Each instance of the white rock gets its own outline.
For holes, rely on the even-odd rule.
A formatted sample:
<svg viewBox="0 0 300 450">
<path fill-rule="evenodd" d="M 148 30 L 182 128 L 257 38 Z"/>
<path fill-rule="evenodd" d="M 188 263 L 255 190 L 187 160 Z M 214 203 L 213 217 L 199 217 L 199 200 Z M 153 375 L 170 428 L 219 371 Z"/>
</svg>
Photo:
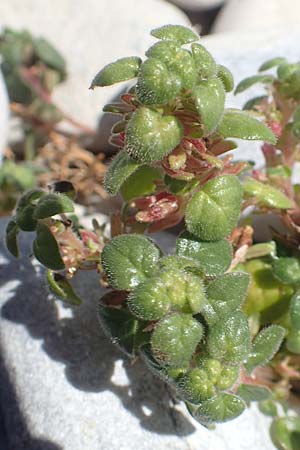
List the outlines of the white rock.
<svg viewBox="0 0 300 450">
<path fill-rule="evenodd" d="M 223 4 L 225 0 L 171 0 L 172 2 L 173 3 L 185 9 L 197 11 L 215 8 Z"/>
<path fill-rule="evenodd" d="M 7 92 L 4 80 L 1 71 L 0 72 L 0 165 L 2 160 L 7 138 L 8 127 L 9 107 Z"/>
<path fill-rule="evenodd" d="M 2 23 L 8 26 L 19 28 L 26 28 L 36 35 L 41 35 L 50 40 L 62 53 L 67 60 L 68 72 L 68 80 L 61 86 L 56 89 L 54 99 L 61 107 L 65 111 L 81 122 L 93 127 L 97 125 L 97 121 L 102 117 L 102 107 L 108 102 L 112 101 L 124 88 L 123 84 L 107 88 L 98 88 L 93 91 L 89 90 L 92 79 L 103 66 L 121 57 L 135 55 L 143 56 L 150 43 L 155 41 L 149 35 L 151 29 L 169 23 L 189 25 L 189 21 L 185 14 L 175 6 L 161 0 L 53 0 L 49 2 L 37 0 L 12 0 L 0 2 L 0 15 Z"/>
<path fill-rule="evenodd" d="M 44 282 L 39 273 L 24 256 L 19 262 L 8 257 L 1 246 L 0 252 L 1 266 L 0 281 L 0 340 L 3 364 L 0 371 L 0 408 L 3 412 L 10 450 L 138 450 L 200 450 L 251 450 L 256 447 L 262 450 L 274 450 L 268 435 L 269 420 L 253 408 L 234 421 L 218 426 L 215 431 L 210 431 L 201 426 L 189 417 L 181 404 L 174 406 L 170 393 L 165 384 L 153 377 L 140 361 L 132 365 L 104 336 L 97 322 L 97 302 L 101 294 L 97 276 L 84 275 L 81 279 L 80 288 L 84 301 L 83 305 L 73 310 L 47 299 Z M 170 247 L 172 235 L 163 233 L 160 238 L 165 247 Z M 30 253 L 28 233 L 22 244 L 23 253 Z M 5 221 L 1 219 L 0 226 L 2 236 Z"/>
<path fill-rule="evenodd" d="M 289 26 L 298 25 L 300 21 L 300 4 L 299 0 L 289 0 L 288 2 L 284 0 L 233 0 L 228 0 L 225 6 L 221 11 L 217 18 L 213 28 L 213 32 L 225 32 L 236 31 L 247 32 L 257 30 L 267 30 L 288 31 Z"/>
</svg>

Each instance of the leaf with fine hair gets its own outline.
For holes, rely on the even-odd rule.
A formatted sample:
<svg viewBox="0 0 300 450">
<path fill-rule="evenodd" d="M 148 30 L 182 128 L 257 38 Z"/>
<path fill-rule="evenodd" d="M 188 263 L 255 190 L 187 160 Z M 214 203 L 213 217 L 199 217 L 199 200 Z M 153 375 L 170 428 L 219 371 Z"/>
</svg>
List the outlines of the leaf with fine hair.
<svg viewBox="0 0 300 450">
<path fill-rule="evenodd" d="M 273 186 L 261 182 L 254 179 L 250 177 L 246 177 L 243 183 L 244 191 L 247 196 L 252 197 L 260 204 L 266 206 L 273 208 L 284 209 L 289 209 L 294 207 L 294 202 L 278 189 Z"/>
<path fill-rule="evenodd" d="M 8 250 L 14 257 L 18 258 L 19 254 L 18 244 L 17 241 L 17 237 L 19 232 L 19 228 L 15 219 L 16 218 L 12 218 L 9 222 L 6 228 L 6 246 Z"/>
<path fill-rule="evenodd" d="M 230 92 L 233 90 L 234 86 L 234 79 L 232 74 L 230 70 L 226 67 L 222 65 L 218 65 L 217 68 L 217 75 L 218 77 L 222 82 L 224 86 L 224 88 L 226 92 Z"/>
<path fill-rule="evenodd" d="M 33 215 L 36 220 L 48 218 L 58 214 L 62 214 L 67 213 L 74 212 L 74 204 L 72 200 L 66 195 L 58 193 L 51 193 L 42 197 L 38 202 L 35 208 Z"/>
<path fill-rule="evenodd" d="M 105 66 L 94 78 L 91 84 L 90 89 L 94 89 L 96 87 L 102 87 L 112 85 L 120 82 L 129 80 L 136 77 L 138 74 L 139 69 L 142 62 L 141 58 L 137 57 L 125 57 L 118 60 Z"/>
<path fill-rule="evenodd" d="M 273 273 L 276 279 L 277 279 L 284 284 L 293 285 L 300 285 L 300 264 L 298 259 L 294 257 L 280 257 L 272 260 L 272 265 Z"/>
<path fill-rule="evenodd" d="M 38 222 L 36 230 L 36 238 L 33 243 L 33 252 L 38 261 L 42 263 L 47 268 L 55 271 L 59 271 L 65 269 L 65 265 L 60 254 L 58 244 L 55 238 L 47 225 Z"/>
<path fill-rule="evenodd" d="M 219 394 L 210 399 L 206 401 L 201 403 L 197 409 L 193 413 L 193 417 L 198 421 L 205 424 L 208 423 L 221 422 L 225 422 L 233 419 L 239 416 L 244 410 L 246 405 L 243 400 L 239 397 L 235 395 L 227 393 L 219 393 Z"/>
<path fill-rule="evenodd" d="M 68 279 L 64 276 L 58 273 L 48 270 L 46 276 L 48 287 L 51 293 L 57 298 L 69 304 L 74 305 L 78 305 L 82 303 L 81 299 L 75 292 Z"/>
<path fill-rule="evenodd" d="M 212 56 L 204 46 L 198 43 L 196 43 L 191 46 L 193 56 L 199 75 L 201 79 L 206 79 L 214 76 L 217 72 L 217 64 Z"/>
<path fill-rule="evenodd" d="M 271 390 L 264 386 L 255 385 L 247 384 L 240 384 L 236 392 L 238 396 L 242 398 L 245 402 L 258 401 L 262 401 L 266 400 L 270 398 L 272 394 Z"/>
<path fill-rule="evenodd" d="M 199 40 L 199 35 L 190 29 L 181 25 L 164 25 L 164 26 L 151 30 L 151 35 L 159 39 L 164 40 L 173 40 L 177 42 L 181 45 L 190 43 Z"/>
<path fill-rule="evenodd" d="M 193 94 L 194 99 L 196 108 L 200 116 L 202 124 L 204 125 L 204 131 L 208 134 L 216 128 L 222 117 L 224 109 L 225 101 L 225 92 L 224 87 L 222 81 L 217 78 L 211 78 L 211 79 L 200 81 L 194 89 Z"/>
<path fill-rule="evenodd" d="M 121 192 L 122 196 L 125 201 L 129 201 L 134 198 L 154 193 L 157 187 L 156 182 L 160 181 L 162 177 L 161 171 L 157 168 L 145 165 L 141 166 L 129 176 L 121 186 Z"/>
<path fill-rule="evenodd" d="M 125 150 L 121 151 L 113 158 L 105 175 L 104 182 L 104 186 L 109 195 L 114 196 L 116 195 L 121 187 L 130 175 L 132 175 L 141 165 L 130 157 Z"/>
</svg>

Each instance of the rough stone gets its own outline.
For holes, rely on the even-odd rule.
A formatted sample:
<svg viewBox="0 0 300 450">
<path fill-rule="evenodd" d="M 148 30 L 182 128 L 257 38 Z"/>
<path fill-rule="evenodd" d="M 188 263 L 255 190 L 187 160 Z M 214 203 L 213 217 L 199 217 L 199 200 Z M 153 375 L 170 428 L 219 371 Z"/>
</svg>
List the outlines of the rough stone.
<svg viewBox="0 0 300 450">
<path fill-rule="evenodd" d="M 5 431 L 9 438 L 8 449 L 13 450 L 129 450 L 136 448 L 143 450 L 200 450 L 249 450 L 256 447 L 262 450 L 274 450 L 268 435 L 269 420 L 253 408 L 234 421 L 217 427 L 213 432 L 202 427 L 187 415 L 182 404 L 176 403 L 166 385 L 151 374 L 141 362 L 131 363 L 105 337 L 99 327 L 96 315 L 97 303 L 101 293 L 97 277 L 84 275 L 76 285 L 85 301 L 82 306 L 72 310 L 48 298 L 40 268 L 23 256 L 19 261 L 11 259 L 1 245 L 0 254 L 1 271 L 0 278 L 0 304 L 1 308 L 0 327 L 1 362 L 0 373 L 0 403 L 4 416 Z M 22 255 L 30 254 L 30 240 L 27 235 L 21 239 Z M 169 249 L 173 241 L 172 235 L 164 233 L 158 238 Z M 4 231 L 5 219 L 0 221 L 1 237 Z"/>
<path fill-rule="evenodd" d="M 2 160 L 3 154 L 5 148 L 7 137 L 8 126 L 9 108 L 7 92 L 4 81 L 1 71 L 0 72 L 0 165 Z"/>
</svg>

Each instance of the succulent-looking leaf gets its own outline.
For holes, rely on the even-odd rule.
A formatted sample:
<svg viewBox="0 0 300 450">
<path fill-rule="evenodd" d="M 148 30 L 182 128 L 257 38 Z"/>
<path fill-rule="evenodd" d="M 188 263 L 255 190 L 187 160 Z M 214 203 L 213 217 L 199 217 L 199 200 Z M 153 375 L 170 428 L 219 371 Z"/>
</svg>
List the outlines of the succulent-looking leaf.
<svg viewBox="0 0 300 450">
<path fill-rule="evenodd" d="M 217 78 L 213 78 L 206 80 L 204 80 L 198 83 L 193 92 L 194 99 L 196 108 L 200 116 L 202 122 L 204 126 L 205 133 L 210 133 L 217 126 L 220 121 L 223 114 L 225 102 L 225 92 L 222 81 Z"/>
<path fill-rule="evenodd" d="M 159 169 L 149 166 L 143 166 L 140 167 L 125 180 L 121 187 L 121 192 L 124 200 L 129 201 L 134 198 L 143 196 L 151 194 L 155 191 L 157 186 L 155 182 L 162 178 L 161 172 Z"/>
<path fill-rule="evenodd" d="M 235 94 L 241 93 L 255 84 L 260 83 L 265 84 L 269 84 L 273 82 L 275 78 L 271 75 L 253 75 L 255 76 L 248 77 L 239 82 L 235 90 Z"/>
<path fill-rule="evenodd" d="M 285 284 L 289 284 L 294 285 L 300 283 L 300 264 L 298 259 L 294 257 L 280 257 L 273 260 L 272 264 L 273 272 L 274 276 L 281 282 Z"/>
<path fill-rule="evenodd" d="M 135 161 L 136 160 L 131 159 L 125 150 L 118 153 L 113 159 L 109 166 L 104 179 L 104 186 L 109 195 L 114 196 L 116 195 L 123 184 L 130 175 L 131 175 L 139 168 L 140 164 Z"/>
<path fill-rule="evenodd" d="M 33 251 L 35 256 L 43 265 L 49 269 L 56 271 L 63 270 L 65 266 L 60 254 L 58 244 L 56 240 L 47 225 L 38 222 L 36 230 L 36 238 L 33 243 Z"/>
<path fill-rule="evenodd" d="M 240 397 L 246 402 L 257 401 L 262 401 L 268 399 L 269 399 L 272 394 L 270 390 L 267 387 L 263 386 L 245 384 L 241 384 L 238 388 L 236 393 Z"/>
<path fill-rule="evenodd" d="M 277 66 L 285 62 L 286 62 L 286 58 L 282 57 L 275 57 L 263 63 L 259 68 L 259 72 L 265 71 Z"/>
<path fill-rule="evenodd" d="M 198 261 L 195 260 L 190 258 L 178 256 L 176 255 L 168 255 L 170 256 L 165 256 L 161 258 L 159 262 L 162 269 L 173 269 L 186 270 L 189 274 L 189 272 L 194 273 L 201 273 L 202 276 L 202 273 Z"/>
<path fill-rule="evenodd" d="M 226 393 L 221 393 L 206 401 L 201 403 L 200 405 L 193 414 L 194 418 L 201 423 L 225 422 L 233 419 L 239 416 L 243 412 L 245 408 L 245 404 L 242 399 L 234 395 Z"/>
<path fill-rule="evenodd" d="M 180 45 L 176 42 L 171 40 L 165 40 L 157 42 L 148 49 L 145 54 L 148 58 L 155 58 L 162 61 L 162 62 L 167 63 L 174 59 L 179 49 L 181 49 Z"/>
<path fill-rule="evenodd" d="M 131 293 L 128 298 L 128 306 L 132 313 L 138 317 L 147 320 L 157 320 L 161 318 L 170 310 L 194 314 L 200 312 L 205 298 L 204 286 L 200 278 L 192 274 L 176 269 L 168 269 L 155 276 L 139 284 Z"/>
<path fill-rule="evenodd" d="M 160 320 L 157 324 L 153 332 L 151 340 L 151 346 L 153 354 L 157 361 L 164 365 L 176 367 L 183 367 L 187 365 L 198 344 L 202 338 L 203 332 L 203 328 L 201 324 L 189 314 L 173 313 Z"/>
<path fill-rule="evenodd" d="M 40 59 L 49 66 L 61 72 L 65 72 L 66 66 L 65 61 L 61 55 L 46 39 L 42 38 L 38 38 L 34 40 L 35 52 Z"/>
<path fill-rule="evenodd" d="M 102 305 L 100 302 L 98 310 L 98 315 L 100 323 L 105 333 L 112 341 L 115 344 L 126 354 L 131 357 L 133 357 L 138 349 L 139 345 L 143 343 L 147 338 L 148 333 L 141 331 L 146 325 L 145 323 L 137 320 L 125 309 L 120 309 Z"/>
<path fill-rule="evenodd" d="M 268 96 L 264 95 L 262 96 L 258 96 L 251 99 L 246 102 L 243 107 L 243 110 L 249 110 L 253 109 L 257 106 L 261 105 L 263 101 L 267 100 L 268 98 Z"/>
<path fill-rule="evenodd" d="M 141 107 L 135 112 L 129 121 L 126 134 L 126 149 L 129 155 L 138 162 L 145 163 L 155 162 L 160 160 L 174 149 L 180 142 L 183 135 L 183 129 L 178 119 L 173 116 L 163 116 L 158 112 L 145 107 Z"/>
<path fill-rule="evenodd" d="M 207 297 L 203 309 L 203 314 L 209 325 L 213 325 L 230 313 L 233 312 L 239 308 L 243 302 L 246 296 L 249 287 L 250 277 L 248 274 L 241 272 L 231 272 L 233 273 L 228 273 L 217 278 L 208 284 L 207 289 Z"/>
<path fill-rule="evenodd" d="M 277 448 L 284 450 L 299 450 L 300 424 L 300 416 L 288 416 L 286 417 L 276 418 L 272 423 L 270 431 L 272 441 Z M 297 435 L 297 440 L 293 438 Z"/>
<path fill-rule="evenodd" d="M 225 91 L 228 92 L 232 91 L 234 87 L 234 79 L 232 74 L 230 70 L 226 67 L 222 65 L 218 65 L 217 68 L 217 75 L 221 80 L 224 86 Z"/>
<path fill-rule="evenodd" d="M 271 360 L 278 350 L 281 344 L 285 334 L 285 330 L 283 327 L 276 325 L 270 325 L 269 327 L 262 329 L 256 337 L 252 346 L 251 352 L 249 355 L 245 364 L 245 367 L 248 373 L 252 372 L 253 369 L 258 366 L 264 365 Z"/>
<path fill-rule="evenodd" d="M 65 213 L 74 212 L 74 205 L 72 200 L 67 196 L 63 194 L 57 193 L 51 193 L 53 194 L 48 194 L 42 197 L 38 202 L 35 208 L 34 213 L 34 218 L 37 220 L 51 217 L 57 214 L 61 214 Z"/>
<path fill-rule="evenodd" d="M 205 47 L 200 44 L 196 43 L 191 45 L 193 57 L 199 74 L 201 79 L 206 79 L 211 77 L 215 75 L 217 71 L 217 64 L 212 56 Z"/>
<path fill-rule="evenodd" d="M 160 255 L 159 249 L 150 240 L 143 236 L 132 234 L 130 235 L 121 235 L 114 238 L 105 246 L 102 252 L 102 263 L 109 282 L 114 289 L 130 290 L 146 279 L 154 274 L 157 269 L 158 262 Z"/>
<path fill-rule="evenodd" d="M 11 254 L 17 258 L 18 258 L 19 254 L 18 246 L 17 241 L 17 236 L 19 232 L 19 228 L 14 217 L 9 222 L 6 228 L 6 245 L 8 250 Z"/>
<path fill-rule="evenodd" d="M 231 137 L 236 138 L 247 140 L 262 140 L 269 143 L 274 144 L 276 143 L 276 137 L 268 127 L 262 122 L 250 116 L 245 112 L 232 109 L 225 110 L 221 123 L 218 126 L 217 131 L 225 138 Z"/>
<path fill-rule="evenodd" d="M 250 348 L 250 335 L 247 317 L 240 311 L 238 311 L 222 319 L 213 326 L 210 329 L 208 337 L 208 350 L 211 356 L 211 357 L 231 363 L 238 363 L 244 361 L 248 355 Z"/>
<path fill-rule="evenodd" d="M 296 292 L 293 296 L 290 302 L 289 311 L 290 318 L 292 327 L 294 331 L 300 331 L 300 292 Z"/>
<path fill-rule="evenodd" d="M 182 256 L 196 260 L 206 276 L 217 276 L 222 274 L 227 270 L 230 265 L 232 257 L 232 248 L 229 242 L 225 239 L 211 242 L 202 241 L 195 236 L 185 231 L 178 238 L 176 242 L 176 251 L 179 256 Z"/>
<path fill-rule="evenodd" d="M 287 209 L 294 207 L 294 202 L 290 199 L 282 192 L 278 189 L 272 186 L 263 183 L 258 181 L 251 177 L 247 177 L 243 184 L 245 194 L 251 197 L 254 197 L 255 200 L 261 204 L 272 208 Z"/>
<path fill-rule="evenodd" d="M 58 273 L 48 270 L 46 275 L 47 279 L 48 287 L 50 291 L 54 296 L 63 301 L 70 304 L 74 305 L 78 305 L 82 302 L 80 298 L 75 292 L 73 288 L 70 283 L 66 277 Z"/>
<path fill-rule="evenodd" d="M 207 182 L 202 189 L 195 194 L 190 200 L 187 205 L 185 219 L 188 231 L 203 240 L 212 241 L 220 240 L 229 234 L 236 224 L 239 218 L 242 198 L 242 187 L 237 177 L 229 174 L 224 176 L 219 176 Z"/>
<path fill-rule="evenodd" d="M 164 40 L 173 40 L 181 44 L 187 44 L 199 40 L 199 35 L 190 29 L 186 27 L 179 25 L 167 25 L 151 30 L 151 35 L 159 39 Z"/>
<path fill-rule="evenodd" d="M 273 259 L 276 255 L 276 242 L 272 241 L 268 242 L 267 242 L 255 244 L 250 247 L 249 248 L 246 254 L 246 259 L 249 260 L 247 259 L 259 258 L 265 256 L 269 256 Z"/>
<path fill-rule="evenodd" d="M 91 88 L 107 86 L 134 78 L 137 76 L 140 66 L 142 62 L 141 58 L 137 57 L 125 57 L 107 65 L 96 75 L 91 84 Z"/>
</svg>

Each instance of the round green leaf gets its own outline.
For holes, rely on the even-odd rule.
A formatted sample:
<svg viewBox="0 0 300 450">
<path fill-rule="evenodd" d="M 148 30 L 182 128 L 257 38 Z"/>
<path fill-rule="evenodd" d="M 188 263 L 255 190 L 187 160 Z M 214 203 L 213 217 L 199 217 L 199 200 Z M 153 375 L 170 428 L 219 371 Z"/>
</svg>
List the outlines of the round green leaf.
<svg viewBox="0 0 300 450">
<path fill-rule="evenodd" d="M 217 131 L 225 138 L 231 137 L 248 140 L 262 140 L 269 143 L 274 144 L 276 143 L 276 137 L 268 127 L 262 122 L 250 116 L 243 111 L 240 111 L 232 109 L 227 109 L 224 113 L 222 120 L 218 126 Z"/>
<path fill-rule="evenodd" d="M 281 257 L 274 260 L 272 264 L 273 272 L 274 276 L 281 282 L 285 284 L 300 284 L 300 265 L 298 259 L 291 257 Z"/>
<path fill-rule="evenodd" d="M 147 163 L 159 161 L 174 149 L 180 142 L 183 135 L 183 130 L 179 121 L 173 116 L 163 116 L 158 112 L 145 107 L 141 107 L 132 116 L 128 124 L 126 135 L 126 149 L 128 153 L 132 158 L 141 163 Z"/>
<path fill-rule="evenodd" d="M 102 87 L 112 85 L 116 83 L 124 81 L 129 80 L 136 77 L 138 73 L 140 66 L 142 62 L 141 58 L 137 57 L 125 57 L 118 60 L 105 66 L 95 77 L 92 82 L 90 88 L 92 89 L 98 86 Z"/>
<path fill-rule="evenodd" d="M 155 29 L 151 31 L 151 35 L 159 39 L 164 40 L 173 40 L 181 44 L 187 44 L 199 40 L 199 35 L 198 35 L 190 29 L 186 27 L 179 25 L 165 25 Z"/>
<path fill-rule="evenodd" d="M 65 266 L 60 254 L 58 244 L 55 238 L 48 227 L 42 223 L 38 223 L 36 230 L 36 238 L 33 243 L 33 252 L 36 258 L 46 267 L 52 270 L 56 271 L 63 270 Z"/>
<path fill-rule="evenodd" d="M 115 289 L 129 290 L 133 288 L 156 272 L 158 262 L 160 255 L 160 251 L 150 240 L 143 236 L 132 234 L 130 235 L 121 235 L 114 238 L 105 246 L 102 252 L 101 259 L 103 266 L 109 282 Z"/>
<path fill-rule="evenodd" d="M 227 270 L 230 265 L 232 257 L 232 248 L 229 242 L 225 239 L 211 242 L 202 241 L 195 236 L 185 231 L 178 238 L 176 242 L 176 251 L 179 256 L 182 256 L 196 260 L 206 276 L 210 276 L 211 277 L 223 274 Z"/>
<path fill-rule="evenodd" d="M 245 407 L 245 403 L 238 397 L 234 395 L 226 393 L 221 393 L 216 396 L 206 401 L 201 403 L 201 404 L 194 413 L 194 418 L 200 422 L 200 423 L 205 422 L 203 423 L 225 422 L 231 420 L 237 417 L 244 411 Z"/>
<path fill-rule="evenodd" d="M 290 199 L 283 193 L 278 189 L 272 186 L 265 184 L 254 179 L 250 177 L 247 177 L 243 184 L 244 191 L 248 196 L 253 197 L 261 204 L 272 208 L 285 209 L 293 208 L 295 203 Z"/>
<path fill-rule="evenodd" d="M 203 240 L 212 241 L 220 240 L 229 234 L 237 223 L 240 213 L 240 209 L 242 198 L 242 187 L 237 177 L 230 175 L 226 175 L 217 177 L 207 182 L 202 189 L 195 194 L 190 200 L 187 205 L 185 219 L 188 231 Z"/>
<path fill-rule="evenodd" d="M 148 166 L 141 166 L 133 173 L 128 177 L 122 185 L 121 190 L 122 195 L 125 201 L 129 201 L 134 198 L 150 194 L 156 191 L 157 186 L 155 182 L 161 179 L 161 173 L 159 169 Z"/>
<path fill-rule="evenodd" d="M 202 368 L 196 368 L 188 371 L 179 381 L 179 390 L 185 401 L 187 401 L 194 404 L 198 404 L 214 396 L 216 392 L 214 384 L 210 377 L 210 374 Z"/>
<path fill-rule="evenodd" d="M 48 194 L 42 197 L 38 202 L 35 208 L 34 213 L 34 218 L 37 220 L 46 218 L 51 217 L 57 214 L 61 214 L 65 213 L 74 212 L 74 205 L 72 200 L 67 196 L 63 194 L 57 193 L 51 193 L 53 194 Z"/>
<path fill-rule="evenodd" d="M 204 79 L 209 78 L 215 75 L 217 71 L 217 64 L 212 56 L 205 47 L 198 43 L 192 44 L 191 49 L 192 47 L 192 53 L 200 78 Z"/>
<path fill-rule="evenodd" d="M 202 337 L 203 333 L 203 326 L 189 314 L 173 313 L 160 320 L 157 324 L 152 334 L 151 345 L 152 351 L 157 361 L 164 365 L 179 367 L 188 365 L 190 359 Z"/>
<path fill-rule="evenodd" d="M 218 65 L 217 68 L 217 75 L 223 83 L 225 91 L 228 92 L 232 91 L 234 87 L 234 79 L 232 74 L 230 70 L 226 67 L 222 65 Z"/>
<path fill-rule="evenodd" d="M 129 176 L 131 175 L 139 168 L 140 164 L 133 160 L 128 156 L 127 152 L 123 150 L 116 155 L 111 162 L 104 179 L 104 186 L 106 190 L 111 196 L 115 196 L 118 192 L 120 188 Z"/>
<path fill-rule="evenodd" d="M 216 128 L 222 117 L 224 109 L 225 101 L 225 93 L 222 81 L 217 78 L 211 78 L 213 79 L 204 80 L 198 83 L 193 92 L 194 99 L 196 108 L 199 114 L 204 127 L 205 132 L 209 133 Z"/>
</svg>

